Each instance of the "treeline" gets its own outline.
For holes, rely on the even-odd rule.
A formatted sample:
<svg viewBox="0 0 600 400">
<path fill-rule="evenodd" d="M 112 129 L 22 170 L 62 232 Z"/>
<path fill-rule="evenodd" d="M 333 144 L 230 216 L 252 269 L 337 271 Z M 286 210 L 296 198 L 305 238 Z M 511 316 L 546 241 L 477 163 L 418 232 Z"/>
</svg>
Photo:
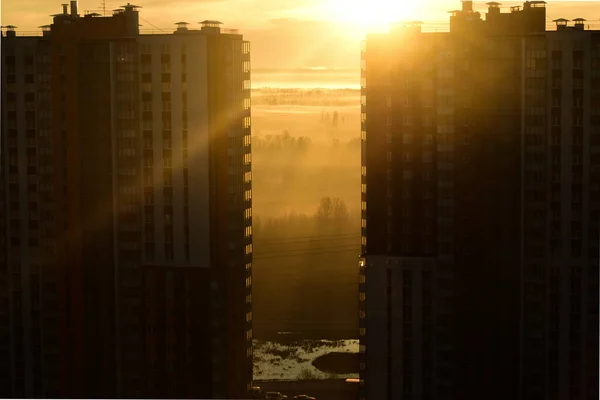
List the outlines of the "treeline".
<svg viewBox="0 0 600 400">
<path fill-rule="evenodd" d="M 338 198 L 324 197 L 321 200 L 317 209 L 313 215 L 291 212 L 279 217 L 274 217 L 268 218 L 263 221 L 259 216 L 253 219 L 253 235 L 256 249 L 260 249 L 260 243 L 273 239 L 295 238 L 295 237 L 308 235 L 317 237 L 325 235 L 345 234 L 357 228 L 359 215 L 350 214 L 346 204 Z M 280 245 L 284 247 L 287 245 L 283 240 Z M 354 231 L 358 234 L 359 231 Z"/>
<path fill-rule="evenodd" d="M 252 93 L 252 105 L 270 105 L 274 106 L 283 105 L 327 106 L 358 106 L 360 103 L 360 90 L 356 89 L 310 89 L 306 90 L 300 89 L 255 89 Z"/>
<path fill-rule="evenodd" d="M 253 139 L 252 145 L 253 151 L 260 152 L 267 151 L 265 152 L 278 151 L 298 152 L 302 153 L 306 152 L 312 144 L 310 138 L 301 136 L 299 137 L 291 136 L 288 130 L 284 130 L 282 134 L 261 136 L 259 132 Z"/>
<path fill-rule="evenodd" d="M 261 135 L 259 130 L 253 138 L 252 144 L 253 152 L 260 154 L 261 153 L 279 152 L 303 154 L 306 153 L 313 148 L 313 142 L 310 138 L 303 136 L 292 136 L 288 130 L 284 130 L 281 134 L 271 135 Z M 319 147 L 326 150 L 349 149 L 360 151 L 360 138 L 356 137 L 345 141 L 341 141 L 336 138 L 330 139 L 329 145 L 321 143 Z M 322 123 L 332 123 L 327 114 L 323 113 Z M 333 121 L 337 120 L 334 116 Z"/>
</svg>

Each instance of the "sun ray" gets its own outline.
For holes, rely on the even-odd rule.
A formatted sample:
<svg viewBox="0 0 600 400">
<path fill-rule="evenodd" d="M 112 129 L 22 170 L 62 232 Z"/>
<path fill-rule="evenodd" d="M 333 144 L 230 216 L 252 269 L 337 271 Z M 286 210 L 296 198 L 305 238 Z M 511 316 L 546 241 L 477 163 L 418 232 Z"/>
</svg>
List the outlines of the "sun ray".
<svg viewBox="0 0 600 400">
<path fill-rule="evenodd" d="M 413 19 L 417 19 L 422 12 L 422 2 L 414 0 L 407 1 L 393 0 L 327 0 L 323 4 L 325 15 L 331 15 L 333 19 L 348 25 L 352 25 L 363 30 L 376 30 L 387 27 L 388 24 L 399 21 Z"/>
</svg>

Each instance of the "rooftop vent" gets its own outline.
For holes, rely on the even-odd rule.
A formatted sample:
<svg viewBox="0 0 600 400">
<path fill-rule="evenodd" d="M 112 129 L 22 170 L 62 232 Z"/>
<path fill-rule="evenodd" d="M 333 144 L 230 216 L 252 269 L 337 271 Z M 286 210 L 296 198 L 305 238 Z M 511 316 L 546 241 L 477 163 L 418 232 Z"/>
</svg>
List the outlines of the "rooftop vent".
<svg viewBox="0 0 600 400">
<path fill-rule="evenodd" d="M 216 28 L 220 27 L 223 23 L 219 21 L 213 20 L 207 20 L 200 22 L 201 26 L 204 27 L 211 27 Z"/>
<path fill-rule="evenodd" d="M 2 26 L 2 28 L 6 29 L 6 33 L 5 31 L 6 37 L 16 37 L 16 32 L 15 30 L 17 27 L 13 25 L 5 25 L 7 26 Z"/>
<path fill-rule="evenodd" d="M 513 12 L 517 12 L 521 11 L 521 6 L 514 6 L 510 7 L 511 14 Z"/>
<path fill-rule="evenodd" d="M 208 33 L 220 33 L 220 27 L 223 23 L 219 21 L 213 20 L 207 20 L 200 22 L 201 26 L 201 31 Z"/>
<path fill-rule="evenodd" d="M 68 6 L 70 5 L 66 4 L 61 4 L 62 8 L 62 14 L 64 15 L 68 15 Z"/>
<path fill-rule="evenodd" d="M 51 30 L 51 25 L 44 25 L 37 27 L 40 28 L 42 31 L 43 36 L 48 36 L 50 34 Z"/>
<path fill-rule="evenodd" d="M 569 20 L 568 20 L 564 18 L 558 18 L 560 19 L 556 19 L 552 22 L 555 22 L 557 27 L 557 30 L 562 30 L 566 29 L 568 24 Z"/>
<path fill-rule="evenodd" d="M 128 12 L 129 11 L 135 11 L 140 8 L 143 8 L 140 6 L 135 5 L 128 3 L 125 5 L 119 7 L 121 8 Z"/>
<path fill-rule="evenodd" d="M 76 17 L 78 16 L 78 4 L 77 0 L 70 0 L 71 16 Z"/>
<path fill-rule="evenodd" d="M 500 12 L 500 7 L 501 3 L 495 2 L 490 2 L 486 3 L 488 6 L 488 13 L 493 14 L 499 14 Z"/>
<path fill-rule="evenodd" d="M 585 27 L 584 22 L 587 20 L 583 18 L 576 18 L 572 21 L 574 21 L 574 25 L 575 29 L 582 30 L 584 30 Z"/>
<path fill-rule="evenodd" d="M 180 22 L 176 22 L 175 24 L 177 27 L 177 32 L 181 32 L 186 31 L 188 30 L 187 25 L 189 25 L 189 23 L 181 21 Z"/>
<path fill-rule="evenodd" d="M 527 1 L 524 3 L 524 7 L 525 9 L 530 8 L 545 8 L 546 2 L 547 1 Z"/>
</svg>

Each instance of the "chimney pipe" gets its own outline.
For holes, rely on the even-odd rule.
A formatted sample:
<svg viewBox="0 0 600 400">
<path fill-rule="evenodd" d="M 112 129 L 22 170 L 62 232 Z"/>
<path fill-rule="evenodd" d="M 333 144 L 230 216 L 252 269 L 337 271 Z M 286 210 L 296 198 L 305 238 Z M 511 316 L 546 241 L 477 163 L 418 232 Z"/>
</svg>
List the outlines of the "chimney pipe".
<svg viewBox="0 0 600 400">
<path fill-rule="evenodd" d="M 74 17 L 78 16 L 78 12 L 77 14 L 78 8 L 78 4 L 77 0 L 70 0 L 71 14 L 71 16 L 75 16 Z"/>
<path fill-rule="evenodd" d="M 462 3 L 462 11 L 465 12 L 472 12 L 473 10 L 473 1 L 471 0 L 463 0 Z"/>
<path fill-rule="evenodd" d="M 68 15 L 68 4 L 62 4 L 63 12 L 64 15 Z"/>
<path fill-rule="evenodd" d="M 11 25 L 7 25 L 9 26 L 3 26 L 3 28 L 6 28 L 6 34 L 5 32 L 6 37 L 16 37 L 16 33 L 15 28 L 17 28 L 18 27 Z"/>
</svg>

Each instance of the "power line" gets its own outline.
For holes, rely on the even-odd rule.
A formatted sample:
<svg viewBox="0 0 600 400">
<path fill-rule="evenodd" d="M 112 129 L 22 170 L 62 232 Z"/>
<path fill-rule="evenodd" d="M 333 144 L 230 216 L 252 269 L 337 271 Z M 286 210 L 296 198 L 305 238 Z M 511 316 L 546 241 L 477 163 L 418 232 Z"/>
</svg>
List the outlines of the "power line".
<svg viewBox="0 0 600 400">
<path fill-rule="evenodd" d="M 336 250 L 321 252 L 310 253 L 300 254 L 291 254 L 278 256 L 260 257 L 254 257 L 253 260 L 274 259 L 293 257 L 312 256 L 325 254 L 342 253 L 352 253 L 350 252 L 357 254 L 357 258 L 360 253 L 360 251 L 356 252 L 353 250 L 347 249 L 345 250 Z"/>
<path fill-rule="evenodd" d="M 359 237 L 361 232 L 351 232 L 353 233 L 332 234 L 324 235 L 302 236 L 293 237 L 277 239 L 270 239 L 258 241 L 257 243 L 281 243 L 289 240 L 304 239 L 315 239 L 333 237 L 333 238 L 338 237 L 344 237 L 353 235 Z"/>
<path fill-rule="evenodd" d="M 154 25 L 148 21 L 144 19 L 141 17 L 139 17 L 141 20 L 153 27 L 161 31 L 166 33 L 167 31 Z"/>
<path fill-rule="evenodd" d="M 360 245 L 342 245 L 338 246 L 325 246 L 314 248 L 296 249 L 292 249 L 280 251 L 274 251 L 260 252 L 256 253 L 259 257 L 263 255 L 284 254 L 297 255 L 299 256 L 303 254 L 293 254 L 293 252 L 299 252 L 310 250 L 312 253 L 312 250 L 325 250 L 329 249 L 352 248 L 358 248 Z"/>
<path fill-rule="evenodd" d="M 253 245 L 258 245 L 259 247 L 266 246 L 273 246 L 291 244 L 300 244 L 307 243 L 324 242 L 333 241 L 342 240 L 340 241 L 347 240 L 351 240 L 358 239 L 362 236 L 359 235 L 347 237 L 343 237 L 335 238 L 336 237 L 320 239 L 298 240 L 290 241 L 268 242 L 265 243 L 261 241 L 257 242 L 253 242 Z"/>
</svg>

